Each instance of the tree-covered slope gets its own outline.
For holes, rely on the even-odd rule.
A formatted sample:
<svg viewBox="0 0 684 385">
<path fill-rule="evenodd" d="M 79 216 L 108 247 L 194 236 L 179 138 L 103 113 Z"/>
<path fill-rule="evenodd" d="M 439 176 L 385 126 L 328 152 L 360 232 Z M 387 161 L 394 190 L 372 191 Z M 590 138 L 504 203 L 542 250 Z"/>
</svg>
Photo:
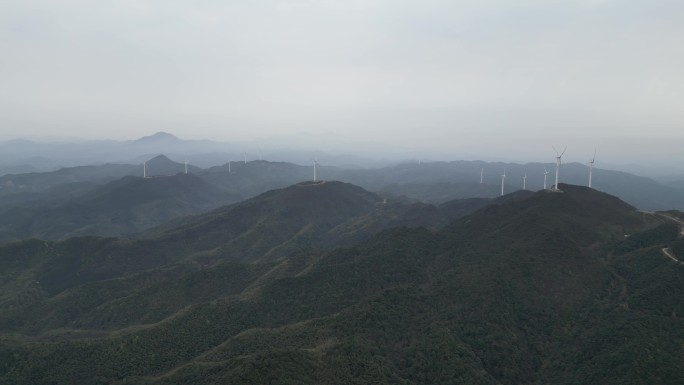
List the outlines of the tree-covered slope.
<svg viewBox="0 0 684 385">
<path fill-rule="evenodd" d="M 56 204 L 36 205 L 17 205 L 3 210 L 0 219 L 0 240 L 13 240 L 34 237 L 50 240 L 88 235 L 115 236 L 135 233 L 159 225 L 176 217 L 199 213 L 226 204 L 240 200 L 239 196 L 232 195 L 192 174 L 178 174 L 170 177 L 141 178 L 130 176 L 94 188 L 78 196 Z"/>
<path fill-rule="evenodd" d="M 0 347 L 0 382 L 19 384 L 75 383 L 90 384 L 282 383 L 303 384 L 499 384 L 602 383 L 677 384 L 682 382 L 684 345 L 681 294 L 684 289 L 684 266 L 662 255 L 663 246 L 679 247 L 679 225 L 665 216 L 643 213 L 611 196 L 585 188 L 563 185 L 564 193 L 542 192 L 490 205 L 439 230 L 395 227 L 356 245 L 327 251 L 300 249 L 281 259 L 246 264 L 222 260 L 208 266 L 192 263 L 159 263 L 155 268 L 137 268 L 113 280 L 105 277 L 50 293 L 32 280 L 31 271 L 66 251 L 48 253 L 46 248 L 66 246 L 35 241 L 0 248 L 0 269 L 13 274 L 2 276 L 3 314 L 12 309 L 14 324 L 6 317 Z M 302 212 L 317 203 L 313 197 L 294 189 L 274 201 Z M 359 208 L 376 206 L 377 198 L 348 185 L 337 190 Z M 42 296 L 30 309 L 12 302 L 11 288 L 23 287 L 24 302 Z M 92 240 L 91 255 L 109 241 Z M 164 307 L 179 309 L 160 319 L 157 312 Z M 308 198 L 297 207 L 296 199 L 302 193 Z M 330 216 L 348 209 L 331 207 Z M 125 317 L 138 318 L 135 324 L 126 323 Z M 267 195 L 260 204 L 271 204 Z M 324 186 L 292 186 L 298 189 Z M 263 238 L 270 236 L 265 226 Z"/>
<path fill-rule="evenodd" d="M 266 193 L 249 200 L 214 210 L 208 213 L 175 221 L 148 234 L 146 238 L 132 239 L 77 237 L 60 242 L 29 240 L 10 244 L 0 249 L 0 258 L 4 258 L 6 268 L 0 271 L 0 286 L 8 293 L 6 311 L 0 315 L 0 323 L 28 330 L 45 330 L 47 324 L 65 326 L 70 322 L 86 325 L 100 325 L 97 310 L 86 304 L 114 301 L 122 290 L 137 288 L 141 304 L 147 301 L 148 286 L 136 287 L 137 277 L 148 277 L 143 272 L 155 271 L 154 276 L 164 280 L 177 278 L 176 271 L 187 274 L 213 267 L 226 261 L 266 262 L 286 260 L 287 264 L 302 264 L 318 250 L 366 239 L 378 231 L 398 225 L 439 227 L 448 223 L 449 219 L 462 215 L 461 211 L 445 214 L 433 206 L 384 201 L 379 197 L 356 186 L 337 182 L 305 183 Z M 137 317 L 117 318 L 116 325 L 132 325 L 143 320 L 160 320 L 194 301 L 162 301 L 154 315 L 147 316 L 144 311 Z M 170 178 L 135 181 L 143 186 L 161 182 L 169 182 Z M 33 314 L 31 323 L 20 323 L 27 310 Z M 71 309 L 71 318 L 52 316 L 63 313 L 65 308 Z M 115 280 L 117 289 L 111 289 L 109 284 L 99 284 L 104 280 Z M 126 202 L 134 201 L 117 192 L 112 194 Z M 44 325 L 41 312 L 53 317 Z M 14 302 L 13 296 L 26 297 L 26 301 Z M 75 307 L 66 305 L 71 301 L 80 303 Z M 134 194 L 140 199 L 143 194 L 139 191 Z M 122 305 L 117 302 L 110 305 L 118 308 Z M 104 194 L 93 194 L 99 200 Z M 185 179 L 191 175 L 178 175 Z"/>
</svg>

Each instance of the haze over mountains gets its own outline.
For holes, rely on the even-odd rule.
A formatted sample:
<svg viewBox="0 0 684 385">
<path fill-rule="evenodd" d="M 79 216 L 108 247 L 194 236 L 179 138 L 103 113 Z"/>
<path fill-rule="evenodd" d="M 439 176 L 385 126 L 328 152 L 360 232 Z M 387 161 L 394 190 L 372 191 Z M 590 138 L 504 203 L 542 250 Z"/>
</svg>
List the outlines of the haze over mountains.
<svg viewBox="0 0 684 385">
<path fill-rule="evenodd" d="M 181 139 L 167 132 L 160 132 L 133 140 L 120 141 L 110 140 L 66 140 L 47 142 L 40 142 L 21 139 L 0 141 L 0 175 L 42 171 L 53 171 L 59 168 L 109 163 L 119 163 L 138 164 L 158 154 L 164 154 L 178 162 L 188 161 L 199 167 L 206 168 L 240 160 L 266 160 L 287 162 L 299 164 L 309 164 L 318 157 L 324 164 L 349 168 L 376 168 L 420 160 L 431 162 L 442 160 L 450 161 L 463 159 L 474 160 L 484 158 L 481 154 L 439 151 L 420 151 L 407 147 L 390 147 L 382 143 L 367 143 L 349 140 L 339 135 L 317 135 L 304 133 L 249 141 L 220 142 L 209 140 L 189 140 Z M 634 163 L 621 164 L 618 159 L 603 159 L 599 148 L 597 164 L 606 168 L 666 180 L 684 180 L 680 169 L 674 164 L 660 168 Z M 522 163 L 540 158 L 528 159 L 521 153 L 511 158 L 487 156 L 495 162 L 504 161 Z M 549 160 L 553 161 L 553 150 L 549 147 Z M 586 155 L 587 162 L 592 155 L 589 151 Z"/>
<path fill-rule="evenodd" d="M 593 188 L 583 187 L 588 177 L 588 166 L 575 163 L 561 165 L 562 191 L 543 190 L 545 170 L 555 171 L 554 164 L 470 161 L 408 162 L 374 168 L 334 166 L 321 161 L 313 182 L 313 165 L 279 161 L 234 159 L 210 168 L 173 160 L 163 154 L 138 155 L 134 163 L 106 163 L 0 176 L 0 383 L 23 384 L 75 383 L 84 384 L 288 383 L 307 384 L 408 384 L 465 383 L 469 384 L 682 383 L 683 379 L 684 332 L 682 296 L 684 292 L 684 212 L 684 194 L 672 179 L 668 184 L 618 171 L 594 169 Z M 183 141 L 159 133 L 125 145 L 145 147 L 162 143 L 171 148 Z M 501 197 L 501 177 L 505 167 L 506 179 Z"/>
<path fill-rule="evenodd" d="M 34 151 L 42 151 L 54 147 L 65 154 L 91 154 L 99 160 L 84 166 L 61 168 L 55 171 L 8 174 L 0 177 L 0 195 L 8 202 L 49 199 L 66 195 L 73 197 L 97 184 L 108 183 L 127 175 L 143 176 L 143 163 L 147 162 L 149 176 L 172 175 L 185 171 L 185 160 L 189 159 L 188 171 L 198 175 L 208 182 L 245 198 L 312 178 L 311 164 L 313 156 L 300 164 L 267 160 L 252 160 L 252 153 L 245 163 L 245 154 L 211 153 L 202 163 L 220 165 L 202 168 L 192 163 L 192 156 L 203 159 L 202 151 L 217 148 L 226 145 L 208 141 L 184 141 L 166 133 L 157 134 L 129 142 L 103 142 L 113 150 L 102 150 L 92 143 L 74 144 L 42 144 Z M 442 203 L 451 199 L 473 197 L 492 197 L 500 194 L 500 176 L 506 168 L 507 174 L 505 192 L 522 188 L 523 176 L 527 175 L 526 188 L 533 190 L 542 189 L 545 169 L 550 171 L 547 187 L 553 183 L 555 164 L 529 163 L 523 164 L 475 161 L 405 162 L 383 167 L 360 167 L 336 166 L 327 158 L 319 158 L 322 178 L 353 183 L 373 191 L 380 191 L 432 203 Z M 672 177 L 664 183 L 623 172 L 602 169 L 600 165 L 594 171 L 594 187 L 618 196 L 644 210 L 659 210 L 684 207 L 682 180 Z M 576 163 L 563 164 L 560 181 L 584 186 L 588 179 L 588 166 Z M 110 157 L 120 162 L 102 164 L 110 154 L 120 150 L 129 153 Z M 5 145 L 10 149 L 3 154 L 8 158 L 24 150 Z M 175 150 L 182 151 L 179 161 L 173 161 L 166 156 Z M 129 155 L 133 160 L 127 163 L 120 160 Z M 53 160 L 49 162 L 53 167 L 60 162 Z M 61 146 L 77 146 L 60 150 Z M 483 172 L 483 184 L 478 183 Z"/>
<path fill-rule="evenodd" d="M 299 162 L 310 162 L 313 158 L 322 154 L 321 148 L 326 149 L 328 164 L 375 166 L 388 163 L 387 160 L 353 155 L 355 146 L 348 147 L 352 153 L 346 153 L 335 150 L 334 137 L 324 141 L 288 138 L 247 142 L 219 142 L 208 140 L 184 140 L 165 132 L 158 132 L 135 140 L 122 141 L 106 140 L 43 142 L 24 140 L 13 140 L 0 142 L 0 175 L 19 172 L 52 171 L 56 168 L 108 163 L 139 163 L 153 154 L 165 154 L 179 161 L 187 160 L 194 164 L 204 167 L 224 164 L 229 160 L 257 160 L 262 158 L 265 153 L 278 160 Z"/>
<path fill-rule="evenodd" d="M 152 179 L 141 179 L 141 165 L 109 165 L 68 168 L 48 173 L 6 175 L 0 178 L 0 242 L 30 237 L 57 239 L 81 235 L 120 236 L 148 229 L 184 215 L 197 214 L 224 204 L 240 201 L 272 189 L 280 188 L 311 179 L 312 167 L 286 163 L 262 161 L 238 162 L 203 170 L 189 164 L 189 174 L 184 176 L 184 165 L 174 162 L 163 156 L 158 156 L 146 163 Z M 493 172 L 504 165 L 479 162 L 439 162 L 435 163 L 407 164 L 379 169 L 354 170 L 323 166 L 318 173 L 326 178 L 353 183 L 390 198 L 390 201 L 403 200 L 439 205 L 457 199 L 498 197 L 501 190 L 499 179 Z M 664 186 L 652 180 L 623 173 L 596 169 L 594 187 L 612 193 L 644 210 L 684 209 L 684 194 L 675 188 Z M 526 170 L 543 169 L 543 165 L 508 165 L 505 192 L 523 188 L 513 180 L 528 172 L 527 186 L 543 185 L 543 177 Z M 581 165 L 563 166 L 563 180 L 582 180 L 586 169 Z M 471 181 L 479 178 L 479 170 L 486 169 L 484 183 Z"/>
<path fill-rule="evenodd" d="M 44 1 L 0 0 L 0 375 L 0 385 L 185 385 L 189 384 L 380 385 L 565 385 L 684 385 L 684 108 L 683 2 L 671 0 L 457 1 Z"/>
</svg>

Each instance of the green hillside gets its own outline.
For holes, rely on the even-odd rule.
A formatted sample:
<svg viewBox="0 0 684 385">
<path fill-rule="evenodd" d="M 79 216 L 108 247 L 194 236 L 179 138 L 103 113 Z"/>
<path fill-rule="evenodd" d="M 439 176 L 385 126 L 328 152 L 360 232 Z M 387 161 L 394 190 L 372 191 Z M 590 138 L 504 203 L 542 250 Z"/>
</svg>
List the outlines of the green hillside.
<svg viewBox="0 0 684 385">
<path fill-rule="evenodd" d="M 260 260 L 275 260 L 302 249 L 320 248 L 344 244 L 365 239 L 381 230 L 398 226 L 412 226 L 439 227 L 482 206 L 465 201 L 461 210 L 440 210 L 431 205 L 406 203 L 389 199 L 384 199 L 357 186 L 345 182 L 317 182 L 304 182 L 281 189 L 273 190 L 239 203 L 217 209 L 205 214 L 173 221 L 146 233 L 146 238 L 165 245 L 178 244 L 179 248 L 189 244 L 188 252 L 207 260 L 228 259 L 254 262 Z"/>
<path fill-rule="evenodd" d="M 125 290 L 136 287 L 135 274 L 152 269 L 162 269 L 154 276 L 164 280 L 178 278 L 166 276 L 172 271 L 180 271 L 184 274 L 215 267 L 226 261 L 262 262 L 280 261 L 287 256 L 287 264 L 303 265 L 313 256 L 334 245 L 349 244 L 369 237 L 380 230 L 400 225 L 437 227 L 448 223 L 450 218 L 435 207 L 419 204 L 387 203 L 377 196 L 356 186 L 337 182 L 304 183 L 266 193 L 255 198 L 193 217 L 178 219 L 176 227 L 166 225 L 151 232 L 141 239 L 98 238 L 92 237 L 71 238 L 63 242 L 23 241 L 0 249 L 0 254 L 19 265 L 9 264 L 3 275 L 8 278 L 8 298 L 18 292 L 31 298 L 0 315 L 0 322 L 27 330 L 44 329 L 42 312 L 49 315 L 51 325 L 65 326 L 70 322 L 68 318 L 56 317 L 73 298 L 80 298 L 79 304 L 98 303 L 114 298 L 95 296 L 92 291 L 104 290 L 109 293 L 111 286 L 100 281 L 116 279 L 118 289 Z M 160 306 L 153 316 L 146 316 L 143 309 L 141 316 L 117 321 L 131 326 L 145 319 L 161 320 L 201 297 L 189 297 L 190 302 L 170 302 L 168 306 Z M 97 314 L 98 310 L 80 306 L 73 311 L 71 321 L 90 323 L 86 319 L 75 321 L 74 317 L 86 317 L 89 312 Z M 31 323 L 20 323 L 28 309 L 39 309 L 33 313 Z M 31 264 L 18 263 L 17 255 L 32 255 Z M 153 180 L 141 180 L 144 185 L 151 184 Z M 66 301 L 52 299 L 57 294 Z M 449 215 L 455 217 L 462 215 L 460 211 Z M 94 296 L 89 302 L 81 299 Z M 157 180 L 169 182 L 168 177 Z M 76 293 L 65 294 L 68 289 Z"/>
<path fill-rule="evenodd" d="M 226 204 L 242 199 L 208 183 L 202 179 L 192 174 L 179 174 L 169 177 L 141 178 L 128 176 L 97 187 L 92 188 L 76 197 L 72 197 L 65 202 L 59 202 L 52 204 L 19 204 L 2 210 L 0 218 L 0 241 L 14 240 L 32 237 L 51 240 L 88 235 L 115 236 L 135 233 L 158 225 L 177 217 L 199 213 Z"/>
<path fill-rule="evenodd" d="M 684 305 L 680 300 L 684 286 L 684 265 L 663 256 L 662 247 L 680 248 L 679 225 L 664 215 L 640 212 L 616 198 L 587 188 L 561 184 L 561 193 L 543 191 L 500 201 L 438 229 L 398 227 L 384 230 L 369 239 L 339 249 L 293 241 L 283 255 L 258 243 L 271 239 L 282 246 L 281 233 L 291 240 L 313 223 L 312 239 L 322 239 L 351 218 L 368 218 L 367 212 L 389 204 L 353 185 L 330 183 L 296 185 L 202 216 L 175 230 L 160 229 L 160 238 L 133 241 L 79 237 L 65 242 L 26 241 L 0 247 L 0 383 L 25 384 L 188 384 L 548 384 L 600 383 L 605 384 L 678 384 L 684 382 Z M 231 252 L 212 254 L 211 261 L 187 254 L 217 241 L 221 232 Z M 240 248 L 250 259 L 234 258 Z"/>
</svg>

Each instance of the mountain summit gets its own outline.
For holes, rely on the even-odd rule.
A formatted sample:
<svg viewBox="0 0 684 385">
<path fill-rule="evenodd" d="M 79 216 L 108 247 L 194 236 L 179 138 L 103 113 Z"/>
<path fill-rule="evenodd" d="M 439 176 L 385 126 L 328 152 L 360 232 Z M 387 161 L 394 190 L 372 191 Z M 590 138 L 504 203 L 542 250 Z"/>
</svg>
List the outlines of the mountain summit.
<svg viewBox="0 0 684 385">
<path fill-rule="evenodd" d="M 183 225 L 157 234 L 172 243 L 182 239 L 184 243 L 191 239 L 200 247 L 205 250 L 215 249 L 214 254 L 233 257 L 244 261 L 267 260 L 278 258 L 299 247 L 319 245 L 322 238 L 333 237 L 330 233 L 335 227 L 352 220 L 356 220 L 375 211 L 377 205 L 382 200 L 378 196 L 352 184 L 334 182 L 304 182 L 282 189 L 272 190 L 249 200 L 214 210 L 206 214 L 183 220 Z"/>
<path fill-rule="evenodd" d="M 147 144 L 158 144 L 175 143 L 183 141 L 175 136 L 166 132 L 161 131 L 149 136 L 145 136 L 133 141 L 134 143 Z"/>
</svg>

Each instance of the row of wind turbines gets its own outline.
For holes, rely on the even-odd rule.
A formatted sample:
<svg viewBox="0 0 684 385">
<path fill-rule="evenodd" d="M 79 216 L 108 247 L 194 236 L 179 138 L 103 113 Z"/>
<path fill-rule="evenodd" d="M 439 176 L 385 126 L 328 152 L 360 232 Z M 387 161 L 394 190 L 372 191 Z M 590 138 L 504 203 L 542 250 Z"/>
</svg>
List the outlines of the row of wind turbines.
<svg viewBox="0 0 684 385">
<path fill-rule="evenodd" d="M 558 192 L 562 191 L 558 188 L 560 167 L 562 162 L 562 157 L 567 149 L 567 147 L 564 148 L 562 152 L 559 153 L 557 149 L 552 146 L 552 147 L 556 153 L 556 161 L 555 182 L 552 188 L 549 190 Z M 596 149 L 592 158 L 589 162 L 589 172 L 588 187 L 592 189 L 592 182 L 593 170 L 595 161 L 596 153 Z M 504 190 L 506 174 L 506 170 L 504 166 L 503 174 L 501 176 L 501 196 L 505 195 L 504 194 Z M 543 189 L 546 190 L 547 188 L 547 177 L 550 172 L 544 166 L 544 178 Z M 484 180 L 484 168 L 481 168 L 480 183 L 483 184 Z M 525 173 L 523 177 L 523 190 L 526 190 L 526 185 L 527 173 Z"/>
<path fill-rule="evenodd" d="M 143 163 L 143 178 L 146 179 L 152 178 L 152 176 L 148 176 L 147 173 L 147 161 L 146 161 L 144 162 Z M 184 174 L 188 174 L 188 163 L 187 158 L 184 162 Z M 234 161 L 229 160 L 227 164 L 228 166 L 228 173 L 232 173 L 232 162 Z M 243 152 L 244 160 L 244 164 L 247 164 L 247 152 Z M 261 156 L 259 160 L 263 160 L 261 158 Z"/>
<path fill-rule="evenodd" d="M 560 154 L 557 149 L 552 146 L 557 156 L 555 157 L 556 161 L 555 183 L 550 190 L 553 191 L 562 191 L 558 188 L 560 168 L 562 161 L 562 157 L 568 148 L 566 146 Z M 592 188 L 592 177 L 596 154 L 596 149 L 592 158 L 589 162 L 589 172 L 588 187 Z M 313 182 L 318 182 L 317 169 L 319 165 L 318 160 L 314 158 L 313 163 Z M 505 186 L 506 170 L 504 166 L 503 174 L 501 176 L 501 196 L 505 195 Z M 543 189 L 547 190 L 547 182 L 549 171 L 544 167 L 544 176 Z M 143 162 L 143 178 L 149 178 L 147 175 L 147 162 Z M 484 168 L 482 168 L 480 175 L 480 184 L 484 184 Z M 525 172 L 523 179 L 523 190 L 527 190 L 526 185 L 527 173 Z M 188 163 L 185 159 L 184 166 L 184 173 L 188 174 Z M 247 164 L 247 152 L 244 153 L 244 163 Z M 228 172 L 231 173 L 231 160 L 228 163 Z"/>
</svg>

